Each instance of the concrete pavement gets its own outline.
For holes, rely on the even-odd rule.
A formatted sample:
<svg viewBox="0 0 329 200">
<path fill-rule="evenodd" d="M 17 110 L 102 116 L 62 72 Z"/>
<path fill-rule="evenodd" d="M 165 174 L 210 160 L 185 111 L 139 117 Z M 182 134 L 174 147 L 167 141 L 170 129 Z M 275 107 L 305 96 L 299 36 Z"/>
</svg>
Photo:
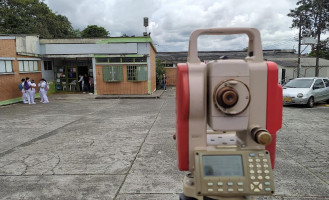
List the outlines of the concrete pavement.
<svg viewBox="0 0 329 200">
<path fill-rule="evenodd" d="M 82 94 L 58 94 L 50 96 L 50 103 L 33 105 L 16 104 L 0 107 L 0 199 L 110 199 L 121 200 L 152 199 L 166 200 L 178 199 L 178 195 L 182 190 L 182 179 L 186 173 L 177 171 L 175 141 L 171 138 L 175 131 L 175 90 L 171 89 L 162 94 L 160 99 L 95 99 L 94 95 Z M 278 134 L 278 140 L 277 159 L 275 173 L 276 192 L 274 197 L 260 197 L 257 199 L 294 200 L 310 200 L 329 199 L 329 125 L 329 108 L 323 107 L 308 109 L 296 107 L 284 107 L 284 126 Z"/>
</svg>

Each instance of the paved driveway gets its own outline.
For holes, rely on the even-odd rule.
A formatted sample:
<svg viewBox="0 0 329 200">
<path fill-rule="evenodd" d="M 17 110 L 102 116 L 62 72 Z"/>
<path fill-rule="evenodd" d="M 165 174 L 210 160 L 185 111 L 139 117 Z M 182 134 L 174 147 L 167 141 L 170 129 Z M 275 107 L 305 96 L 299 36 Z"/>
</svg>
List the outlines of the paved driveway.
<svg viewBox="0 0 329 200">
<path fill-rule="evenodd" d="M 178 193 L 182 192 L 182 179 L 185 173 L 177 171 L 175 143 L 171 138 L 175 131 L 175 90 L 171 89 L 164 93 L 160 99 L 95 99 L 90 95 L 67 95 L 63 94 L 50 96 L 50 104 L 25 105 L 17 104 L 0 107 L 0 199 L 106 199 L 125 200 L 150 199 L 171 200 L 178 199 Z M 282 199 L 297 200 L 329 199 L 329 125 L 329 109 L 325 107 L 306 109 L 295 107 L 284 107 L 284 125 L 278 136 L 277 160 L 275 173 L 276 179 L 276 196 L 262 199 Z"/>
</svg>

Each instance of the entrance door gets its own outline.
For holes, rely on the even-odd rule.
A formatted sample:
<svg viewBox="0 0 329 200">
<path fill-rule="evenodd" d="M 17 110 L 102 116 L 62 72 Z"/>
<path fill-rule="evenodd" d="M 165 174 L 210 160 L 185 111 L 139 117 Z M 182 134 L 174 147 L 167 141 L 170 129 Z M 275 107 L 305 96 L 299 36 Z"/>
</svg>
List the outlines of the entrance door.
<svg viewBox="0 0 329 200">
<path fill-rule="evenodd" d="M 89 67 L 87 66 L 78 66 L 79 76 L 84 76 L 86 73 L 89 77 Z M 82 86 L 83 88 L 82 83 L 83 82 L 80 82 L 79 85 L 79 91 L 82 91 Z"/>
<path fill-rule="evenodd" d="M 80 91 L 78 81 L 78 68 L 75 66 L 64 66 L 60 67 L 57 67 L 55 76 L 56 78 L 56 87 L 55 85 L 56 91 L 68 91 L 75 92 Z"/>
<path fill-rule="evenodd" d="M 286 79 L 285 81 L 286 78 L 285 79 L 286 76 L 286 69 L 282 69 L 281 79 L 281 83 L 283 86 L 286 82 Z"/>
</svg>

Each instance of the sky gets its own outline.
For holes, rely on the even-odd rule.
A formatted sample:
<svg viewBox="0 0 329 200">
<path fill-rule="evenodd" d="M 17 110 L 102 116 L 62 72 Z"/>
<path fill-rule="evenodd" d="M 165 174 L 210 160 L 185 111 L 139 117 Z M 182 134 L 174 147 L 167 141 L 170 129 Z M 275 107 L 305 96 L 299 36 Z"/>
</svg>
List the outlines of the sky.
<svg viewBox="0 0 329 200">
<path fill-rule="evenodd" d="M 157 51 L 161 52 L 168 51 L 187 51 L 189 38 L 193 30 L 204 28 L 237 27 L 248 27 L 257 28 L 261 33 L 263 49 L 297 49 L 298 45 L 296 39 L 298 36 L 298 29 L 290 29 L 293 19 L 287 16 L 291 9 L 295 9 L 297 0 L 185 0 L 44 0 L 53 12 L 66 16 L 72 24 L 73 28 L 82 30 L 89 25 L 97 25 L 106 28 L 110 33 L 110 37 L 119 37 L 125 34 L 129 36 L 142 36 L 146 30 L 143 24 L 143 18 L 148 16 L 149 22 L 146 32 L 150 32 Z M 200 36 L 198 39 L 198 50 L 202 51 L 237 50 L 241 50 L 248 46 L 248 37 L 245 35 L 231 35 L 225 36 Z"/>
</svg>

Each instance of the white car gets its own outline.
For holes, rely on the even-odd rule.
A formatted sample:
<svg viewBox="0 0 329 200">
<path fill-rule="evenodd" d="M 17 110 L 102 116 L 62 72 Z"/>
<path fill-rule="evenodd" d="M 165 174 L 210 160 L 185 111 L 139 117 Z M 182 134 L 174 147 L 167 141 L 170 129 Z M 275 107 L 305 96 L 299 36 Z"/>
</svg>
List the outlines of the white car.
<svg viewBox="0 0 329 200">
<path fill-rule="evenodd" d="M 313 107 L 315 102 L 323 101 L 327 101 L 328 104 L 329 102 L 329 79 L 327 78 L 311 77 L 309 78 L 297 78 L 290 81 L 286 84 L 283 87 L 283 105 L 299 104 L 303 104 L 310 108 Z"/>
</svg>

